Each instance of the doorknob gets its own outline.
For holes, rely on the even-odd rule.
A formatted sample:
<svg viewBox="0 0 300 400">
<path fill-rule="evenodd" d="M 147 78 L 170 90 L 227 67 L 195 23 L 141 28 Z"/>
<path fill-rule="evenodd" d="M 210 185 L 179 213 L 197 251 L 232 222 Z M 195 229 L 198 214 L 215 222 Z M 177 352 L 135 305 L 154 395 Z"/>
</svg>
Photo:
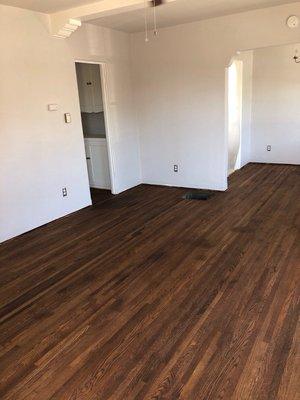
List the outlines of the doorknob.
<svg viewBox="0 0 300 400">
<path fill-rule="evenodd" d="M 87 161 L 88 160 L 92 159 L 90 157 L 86 157 Z"/>
</svg>

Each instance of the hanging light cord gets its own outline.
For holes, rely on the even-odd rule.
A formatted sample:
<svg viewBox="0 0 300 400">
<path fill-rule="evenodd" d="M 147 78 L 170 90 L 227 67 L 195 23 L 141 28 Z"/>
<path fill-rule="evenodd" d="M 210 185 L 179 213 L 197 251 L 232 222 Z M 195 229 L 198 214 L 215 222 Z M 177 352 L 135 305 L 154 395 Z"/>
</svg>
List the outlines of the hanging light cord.
<svg viewBox="0 0 300 400">
<path fill-rule="evenodd" d="M 149 38 L 148 19 L 148 0 L 144 0 L 144 16 L 145 34 L 145 42 L 149 42 Z M 153 10 L 153 30 L 154 36 L 158 36 L 157 13 L 156 15 L 156 0 L 152 0 Z"/>
<path fill-rule="evenodd" d="M 158 34 L 157 22 L 156 9 L 156 0 L 153 0 L 153 11 L 154 27 L 154 35 L 157 36 Z"/>
<path fill-rule="evenodd" d="M 144 0 L 144 15 L 145 31 L 145 42 L 148 42 L 149 41 L 148 32 L 148 17 L 147 19 L 148 15 L 146 14 L 148 14 L 147 10 L 148 10 L 147 0 Z"/>
</svg>

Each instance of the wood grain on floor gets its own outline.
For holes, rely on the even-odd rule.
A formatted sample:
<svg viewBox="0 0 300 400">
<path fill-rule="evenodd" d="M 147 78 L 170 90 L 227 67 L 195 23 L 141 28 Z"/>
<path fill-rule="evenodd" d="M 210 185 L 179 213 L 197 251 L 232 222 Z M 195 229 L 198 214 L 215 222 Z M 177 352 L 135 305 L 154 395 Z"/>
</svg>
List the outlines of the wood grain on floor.
<svg viewBox="0 0 300 400">
<path fill-rule="evenodd" d="M 92 203 L 93 205 L 104 201 L 108 199 L 113 197 L 113 196 L 110 190 L 91 188 L 90 188 Z"/>
<path fill-rule="evenodd" d="M 229 191 L 215 194 L 209 201 L 182 200 L 185 189 L 143 185 L 4 243 L 0 247 L 1 286 L 0 291 L 0 399 L 5 400 L 107 400 L 179 399 L 190 400 L 276 400 L 295 400 L 299 398 L 299 305 L 300 225 L 300 166 L 250 164 L 231 176 Z"/>
</svg>

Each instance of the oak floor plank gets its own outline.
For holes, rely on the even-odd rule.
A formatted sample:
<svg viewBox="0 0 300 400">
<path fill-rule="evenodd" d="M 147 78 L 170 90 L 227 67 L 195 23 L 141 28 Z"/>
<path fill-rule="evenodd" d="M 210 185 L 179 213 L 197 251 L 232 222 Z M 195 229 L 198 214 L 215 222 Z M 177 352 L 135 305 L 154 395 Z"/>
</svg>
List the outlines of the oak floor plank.
<svg viewBox="0 0 300 400">
<path fill-rule="evenodd" d="M 165 399 L 196 400 L 296 400 L 299 395 L 299 329 L 300 205 L 300 167 L 288 165 L 249 164 L 231 176 L 229 189 L 225 192 L 217 192 L 209 201 L 189 201 L 181 198 L 188 189 L 141 185 L 118 196 L 103 198 L 99 203 L 4 243 L 0 245 L 0 398 L 6 400 L 155 400 Z"/>
</svg>

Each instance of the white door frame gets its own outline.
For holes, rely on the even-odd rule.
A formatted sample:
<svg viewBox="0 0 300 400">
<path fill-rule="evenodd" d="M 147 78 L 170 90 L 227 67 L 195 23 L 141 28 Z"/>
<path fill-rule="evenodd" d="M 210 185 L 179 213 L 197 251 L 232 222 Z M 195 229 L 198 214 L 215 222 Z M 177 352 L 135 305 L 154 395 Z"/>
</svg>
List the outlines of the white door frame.
<svg viewBox="0 0 300 400">
<path fill-rule="evenodd" d="M 225 69 L 225 125 L 224 123 L 225 129 L 225 141 L 224 164 L 224 171 L 223 169 L 224 174 L 223 176 L 225 189 L 229 188 L 228 187 L 228 171 L 229 149 L 229 107 L 228 103 L 229 89 L 229 69 L 234 61 L 240 61 L 242 64 L 241 68 L 242 76 L 243 78 L 243 61 L 235 58 L 235 56 L 233 56 L 230 61 L 229 65 Z M 241 169 L 241 160 L 242 140 L 242 136 L 243 106 L 243 86 L 241 89 L 241 108 L 240 131 L 240 142 L 236 165 L 237 169 Z"/>
<path fill-rule="evenodd" d="M 108 83 L 107 62 L 85 60 L 81 59 L 77 59 L 73 62 L 75 67 L 75 63 L 94 64 L 99 65 L 100 73 L 101 84 L 103 104 L 104 110 L 104 116 L 106 132 L 106 137 L 108 156 L 111 187 L 111 193 L 116 195 L 115 170 L 115 166 L 114 155 L 112 147 L 112 129 L 111 116 L 109 104 Z M 78 100 L 79 98 L 79 91 L 78 93 Z"/>
</svg>

